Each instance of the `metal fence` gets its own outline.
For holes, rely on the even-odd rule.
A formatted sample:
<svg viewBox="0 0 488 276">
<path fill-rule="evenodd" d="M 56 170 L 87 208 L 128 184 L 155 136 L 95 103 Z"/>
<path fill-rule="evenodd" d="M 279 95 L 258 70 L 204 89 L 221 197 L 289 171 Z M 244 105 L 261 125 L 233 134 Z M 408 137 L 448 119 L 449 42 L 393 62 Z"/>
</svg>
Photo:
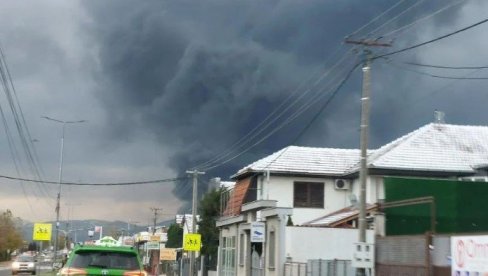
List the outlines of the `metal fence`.
<svg viewBox="0 0 488 276">
<path fill-rule="evenodd" d="M 317 259 L 315 260 L 310 260 L 306 263 L 294 262 L 289 262 L 285 263 L 284 270 L 284 275 L 287 276 L 355 276 L 355 269 L 351 265 L 351 261 L 345 260 L 325 260 Z"/>
</svg>

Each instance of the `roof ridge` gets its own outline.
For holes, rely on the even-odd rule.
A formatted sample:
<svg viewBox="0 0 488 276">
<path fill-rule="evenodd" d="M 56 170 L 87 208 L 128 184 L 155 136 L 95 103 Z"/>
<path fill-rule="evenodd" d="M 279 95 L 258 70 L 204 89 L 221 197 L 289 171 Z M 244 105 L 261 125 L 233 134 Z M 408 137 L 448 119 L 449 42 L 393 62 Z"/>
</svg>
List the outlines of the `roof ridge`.
<svg viewBox="0 0 488 276">
<path fill-rule="evenodd" d="M 373 163 L 377 160 L 384 156 L 384 154 L 390 152 L 394 149 L 399 147 L 409 140 L 417 135 L 426 131 L 436 124 L 434 123 L 429 123 L 400 137 L 384 145 L 376 150 L 372 155 L 369 161 L 369 165 Z"/>
</svg>

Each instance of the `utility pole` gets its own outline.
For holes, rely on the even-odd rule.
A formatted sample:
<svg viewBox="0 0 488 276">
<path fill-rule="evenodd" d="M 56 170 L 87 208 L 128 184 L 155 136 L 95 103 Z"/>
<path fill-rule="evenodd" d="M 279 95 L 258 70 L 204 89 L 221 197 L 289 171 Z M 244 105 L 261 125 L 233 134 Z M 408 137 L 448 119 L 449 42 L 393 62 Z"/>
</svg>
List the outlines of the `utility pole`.
<svg viewBox="0 0 488 276">
<path fill-rule="evenodd" d="M 41 116 L 42 118 L 62 124 L 62 130 L 61 145 L 60 154 L 59 173 L 58 190 L 55 210 L 56 214 L 55 236 L 54 245 L 53 268 L 54 270 L 54 265 L 56 264 L 57 258 L 58 237 L 59 235 L 59 221 L 60 205 L 61 191 L 61 187 L 63 171 L 63 160 L 64 146 L 64 142 L 65 130 L 66 124 L 73 124 L 86 122 L 86 120 L 70 121 L 64 121 L 45 116 Z"/>
<path fill-rule="evenodd" d="M 159 208 L 151 207 L 150 209 L 154 212 L 153 225 L 153 235 L 155 234 L 156 228 L 156 224 L 158 213 L 158 212 L 162 210 L 163 209 Z"/>
<path fill-rule="evenodd" d="M 192 174 L 193 176 L 193 182 L 192 203 L 192 233 L 196 233 L 196 226 L 197 222 L 196 218 L 197 202 L 197 182 L 198 175 L 202 175 L 206 173 L 200 172 L 196 170 L 192 171 L 186 171 L 187 174 Z M 190 255 L 190 259 L 189 276 L 194 276 L 196 271 L 195 266 L 195 252 L 191 251 Z"/>
<path fill-rule="evenodd" d="M 358 222 L 359 234 L 359 243 L 366 243 L 366 191 L 368 174 L 367 163 L 368 134 L 369 128 L 370 91 L 372 52 L 366 48 L 362 51 L 365 57 L 362 69 L 363 73 L 362 93 L 361 102 L 361 112 L 360 135 L 360 197 L 359 201 L 360 205 Z M 352 40 L 346 39 L 344 43 L 360 45 L 367 47 L 388 47 L 392 45 L 388 43 L 382 43 L 375 40 Z M 357 270 L 357 275 L 366 275 L 366 269 L 360 266 Z"/>
</svg>

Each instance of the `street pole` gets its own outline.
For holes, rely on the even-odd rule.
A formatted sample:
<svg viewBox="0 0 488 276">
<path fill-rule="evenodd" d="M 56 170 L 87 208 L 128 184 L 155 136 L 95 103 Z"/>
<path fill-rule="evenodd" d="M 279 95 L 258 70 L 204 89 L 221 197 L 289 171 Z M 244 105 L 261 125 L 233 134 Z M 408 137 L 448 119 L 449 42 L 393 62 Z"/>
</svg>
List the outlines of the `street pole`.
<svg viewBox="0 0 488 276">
<path fill-rule="evenodd" d="M 163 209 L 159 208 L 151 207 L 150 209 L 154 212 L 153 225 L 153 236 L 155 233 L 156 229 L 156 225 L 158 213 L 158 211 L 160 211 Z"/>
<path fill-rule="evenodd" d="M 85 122 L 85 120 L 71 121 L 64 121 L 56 119 L 51 118 L 46 116 L 41 116 L 42 118 L 62 124 L 62 130 L 61 143 L 60 154 L 59 171 L 58 186 L 58 190 L 55 210 L 56 214 L 55 236 L 54 245 L 53 268 L 56 263 L 57 259 L 57 249 L 58 245 L 59 227 L 60 202 L 61 192 L 61 188 L 63 168 L 63 162 L 64 144 L 65 128 L 66 124 L 70 124 L 79 123 Z"/>
<path fill-rule="evenodd" d="M 358 223 L 359 231 L 359 242 L 366 242 L 366 189 L 368 173 L 367 168 L 367 155 L 368 139 L 369 117 L 370 95 L 370 86 L 371 52 L 367 50 L 365 52 L 366 57 L 363 68 L 363 82 L 362 87 L 361 110 L 360 140 L 360 149 L 361 153 L 360 160 L 360 206 Z"/>
<path fill-rule="evenodd" d="M 202 175 L 206 173 L 200 172 L 196 170 L 192 171 L 186 171 L 187 174 L 192 174 L 193 176 L 193 182 L 192 203 L 192 233 L 196 233 L 196 226 L 197 222 L 196 218 L 197 202 L 197 181 L 198 175 Z M 190 259 L 189 276 L 194 276 L 196 271 L 195 266 L 195 251 L 191 251 L 190 254 Z"/>
<path fill-rule="evenodd" d="M 58 244 L 59 228 L 59 224 L 60 202 L 61 189 L 62 175 L 63 161 L 64 143 L 65 123 L 64 124 L 63 122 L 62 127 L 61 147 L 60 152 L 59 173 L 58 191 L 57 196 L 56 207 L 55 212 L 56 210 L 56 217 L 55 234 L 54 249 L 53 264 L 55 264 L 57 260 L 57 250 Z"/>
<path fill-rule="evenodd" d="M 361 106 L 360 138 L 360 167 L 359 178 L 360 182 L 359 211 L 358 223 L 359 233 L 359 243 L 366 243 L 366 197 L 367 181 L 368 177 L 367 160 L 368 136 L 369 132 L 370 88 L 372 53 L 369 49 L 364 49 L 363 54 L 365 55 L 363 67 L 362 66 L 363 76 Z M 388 43 L 381 43 L 377 41 L 363 40 L 358 41 L 346 39 L 346 43 L 359 45 L 368 47 L 373 46 L 388 47 L 392 45 Z M 357 275 L 366 275 L 366 268 L 362 267 L 357 267 Z"/>
</svg>

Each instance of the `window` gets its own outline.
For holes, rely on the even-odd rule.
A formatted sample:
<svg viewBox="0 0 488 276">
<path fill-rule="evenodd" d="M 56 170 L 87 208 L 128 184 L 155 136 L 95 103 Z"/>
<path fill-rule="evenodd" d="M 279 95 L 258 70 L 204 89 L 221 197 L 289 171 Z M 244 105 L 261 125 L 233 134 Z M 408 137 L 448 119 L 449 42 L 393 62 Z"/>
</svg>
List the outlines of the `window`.
<svg viewBox="0 0 488 276">
<path fill-rule="evenodd" d="M 269 256 L 268 260 L 269 260 L 268 264 L 269 268 L 275 268 L 275 250 L 276 244 L 275 237 L 275 233 L 274 231 L 270 231 L 269 234 Z"/>
<path fill-rule="evenodd" d="M 235 274 L 235 267 L 236 247 L 235 249 L 236 241 L 236 237 L 234 236 L 232 237 L 224 237 L 223 240 L 223 246 L 221 250 L 222 254 L 222 263 L 221 274 L 219 275 L 226 276 L 234 276 Z"/>
<path fill-rule="evenodd" d="M 312 182 L 294 182 L 294 207 L 322 208 L 324 207 L 324 183 Z"/>
</svg>

